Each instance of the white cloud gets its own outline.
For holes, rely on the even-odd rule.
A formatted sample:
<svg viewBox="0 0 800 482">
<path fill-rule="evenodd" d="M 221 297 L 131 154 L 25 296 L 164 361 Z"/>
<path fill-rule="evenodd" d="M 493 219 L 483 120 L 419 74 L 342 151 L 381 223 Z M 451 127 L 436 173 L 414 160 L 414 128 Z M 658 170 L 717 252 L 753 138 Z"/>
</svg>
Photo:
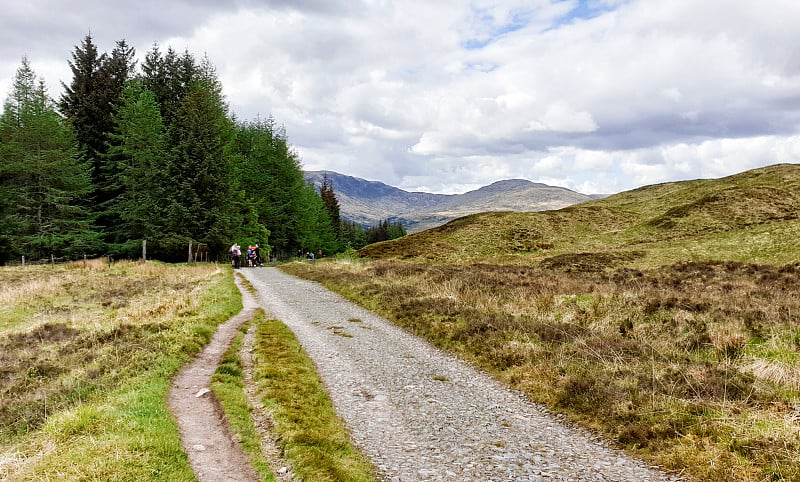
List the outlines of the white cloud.
<svg viewBox="0 0 800 482">
<path fill-rule="evenodd" d="M 91 28 L 102 49 L 110 50 L 117 37 L 129 39 L 142 56 L 154 41 L 207 56 L 215 64 L 232 109 L 243 119 L 273 115 L 283 125 L 308 169 L 327 169 L 402 186 L 447 193 L 512 177 L 553 182 L 586 192 L 611 192 L 653 182 L 725 175 L 774 162 L 798 162 L 800 123 L 800 41 L 795 32 L 800 20 L 800 2 L 785 0 L 672 0 L 664 3 L 647 0 L 560 1 L 550 0 L 402 1 L 285 1 L 171 2 L 160 7 L 111 1 L 99 6 L 87 2 L 68 8 L 52 0 L 34 0 L 6 6 L 0 29 L 0 87 L 6 92 L 22 54 L 28 53 L 36 72 L 46 78 L 52 94 L 58 95 L 59 82 L 70 76 L 66 63 L 72 49 Z"/>
</svg>

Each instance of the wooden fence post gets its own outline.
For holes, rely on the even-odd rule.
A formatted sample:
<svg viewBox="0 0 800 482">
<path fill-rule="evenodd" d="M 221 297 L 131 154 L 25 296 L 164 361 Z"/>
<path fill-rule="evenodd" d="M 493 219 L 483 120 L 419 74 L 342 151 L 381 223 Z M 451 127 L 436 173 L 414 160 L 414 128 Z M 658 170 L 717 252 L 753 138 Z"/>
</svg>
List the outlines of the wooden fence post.
<svg viewBox="0 0 800 482">
<path fill-rule="evenodd" d="M 146 261 L 146 247 L 147 243 L 146 239 L 143 239 L 142 244 L 142 260 L 143 262 Z"/>
</svg>

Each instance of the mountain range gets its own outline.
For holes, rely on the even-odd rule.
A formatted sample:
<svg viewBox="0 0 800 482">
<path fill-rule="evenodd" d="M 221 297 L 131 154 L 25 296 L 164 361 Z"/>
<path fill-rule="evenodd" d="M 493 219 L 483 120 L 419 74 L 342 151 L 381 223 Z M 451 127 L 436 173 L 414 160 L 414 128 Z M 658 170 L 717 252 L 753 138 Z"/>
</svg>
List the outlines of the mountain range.
<svg viewBox="0 0 800 482">
<path fill-rule="evenodd" d="M 319 188 L 326 176 L 331 183 L 340 207 L 340 214 L 343 219 L 369 227 L 383 220 L 401 224 L 410 232 L 417 232 L 436 227 L 460 217 L 481 212 L 500 211 L 526 212 L 558 209 L 603 196 L 582 194 L 568 189 L 519 179 L 503 180 L 463 194 L 440 194 L 421 192 L 410 192 L 376 181 L 370 181 L 330 171 L 304 171 L 305 180 Z"/>
</svg>

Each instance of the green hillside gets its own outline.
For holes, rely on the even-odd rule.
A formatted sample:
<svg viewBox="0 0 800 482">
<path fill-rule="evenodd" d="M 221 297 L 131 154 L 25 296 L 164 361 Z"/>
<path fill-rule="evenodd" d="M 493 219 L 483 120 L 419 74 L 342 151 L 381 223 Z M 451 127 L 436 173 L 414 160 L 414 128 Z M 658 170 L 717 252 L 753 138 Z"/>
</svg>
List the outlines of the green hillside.
<svg viewBox="0 0 800 482">
<path fill-rule="evenodd" d="M 440 227 L 361 249 L 362 260 L 311 264 L 293 263 L 283 269 L 319 282 L 481 368 L 536 401 L 601 434 L 616 445 L 691 481 L 731 481 L 800 480 L 800 430 L 796 413 L 800 396 L 800 207 L 800 165 L 783 164 L 718 179 L 658 184 L 555 211 L 528 213 L 487 213 L 460 218 Z"/>
<path fill-rule="evenodd" d="M 554 211 L 526 213 L 484 213 L 460 218 L 440 227 L 408 236 L 401 239 L 369 246 L 360 251 L 360 255 L 372 258 L 422 259 L 441 262 L 480 261 L 523 263 L 537 262 L 553 267 L 601 270 L 611 261 L 617 266 L 644 267 L 688 260 L 727 260 L 760 263 L 782 264 L 796 260 L 800 252 L 797 241 L 800 230 L 800 164 L 782 164 L 754 170 L 721 179 L 677 182 L 649 186 Z"/>
</svg>

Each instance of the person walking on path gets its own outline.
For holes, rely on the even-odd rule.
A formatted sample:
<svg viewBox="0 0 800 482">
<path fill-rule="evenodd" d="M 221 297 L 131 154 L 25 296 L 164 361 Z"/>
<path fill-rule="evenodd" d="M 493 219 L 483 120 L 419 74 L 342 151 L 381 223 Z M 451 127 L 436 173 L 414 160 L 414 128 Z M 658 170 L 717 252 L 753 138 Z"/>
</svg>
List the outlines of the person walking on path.
<svg viewBox="0 0 800 482">
<path fill-rule="evenodd" d="M 232 264 L 234 269 L 239 269 L 240 265 L 241 249 L 238 243 L 234 242 L 234 243 L 230 248 L 230 252 L 232 259 Z"/>
</svg>

